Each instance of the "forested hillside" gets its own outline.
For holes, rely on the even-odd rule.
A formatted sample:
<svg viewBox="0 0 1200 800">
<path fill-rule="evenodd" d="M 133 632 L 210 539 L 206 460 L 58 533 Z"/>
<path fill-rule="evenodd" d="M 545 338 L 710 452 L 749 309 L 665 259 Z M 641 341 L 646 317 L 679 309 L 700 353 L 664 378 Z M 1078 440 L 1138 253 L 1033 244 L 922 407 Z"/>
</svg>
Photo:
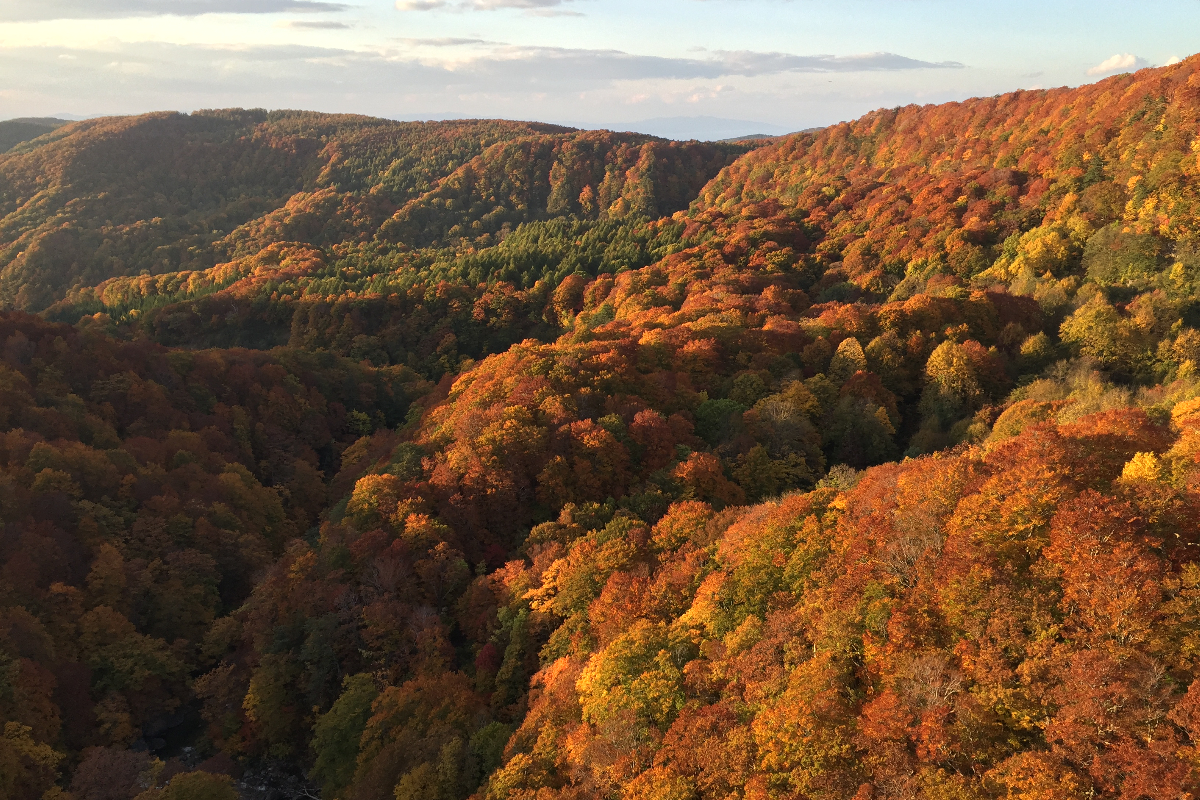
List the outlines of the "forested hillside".
<svg viewBox="0 0 1200 800">
<path fill-rule="evenodd" d="M 112 277 L 205 270 L 232 257 L 252 255 L 273 242 L 297 241 L 335 248 L 366 242 L 419 246 L 465 242 L 487 246 L 496 235 L 520 223 L 573 212 L 585 217 L 668 214 L 686 207 L 703 185 L 745 146 L 678 144 L 632 134 L 582 133 L 544 124 L 497 121 L 398 123 L 377 119 L 304 113 L 233 110 L 90 120 L 58 129 L 52 138 L 0 157 L 0 304 L 36 311 L 61 298 L 66 290 L 90 287 Z"/>
<path fill-rule="evenodd" d="M 619 798 L 623 800 L 1185 798 L 1200 792 L 1200 275 L 1200 58 L 1083 87 L 876 112 L 858 121 L 781 139 L 718 145 L 509 122 L 402 123 L 292 112 L 225 111 L 76 122 L 0 157 L 0 343 L 0 715 L 0 796 L 52 800 L 227 800 L 237 793 L 350 800 Z"/>
</svg>

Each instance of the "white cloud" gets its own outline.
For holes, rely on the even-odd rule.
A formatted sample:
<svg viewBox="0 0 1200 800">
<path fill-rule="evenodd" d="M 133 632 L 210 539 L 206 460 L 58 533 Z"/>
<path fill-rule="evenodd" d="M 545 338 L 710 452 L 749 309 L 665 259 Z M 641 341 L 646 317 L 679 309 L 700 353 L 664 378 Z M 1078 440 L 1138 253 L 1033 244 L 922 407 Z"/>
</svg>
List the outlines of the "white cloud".
<svg viewBox="0 0 1200 800">
<path fill-rule="evenodd" d="M 1130 53 L 1116 54 L 1103 61 L 1099 64 L 1087 70 L 1087 75 L 1094 76 L 1113 74 L 1148 67 L 1149 63 L 1142 58 Z"/>
<path fill-rule="evenodd" d="M 931 63 L 889 53 L 842 56 L 825 55 L 805 56 L 783 53 L 744 51 L 714 51 L 696 59 L 633 54 L 622 51 L 508 45 L 479 39 L 401 39 L 406 46 L 446 48 L 454 52 L 444 59 L 419 57 L 409 49 L 378 52 L 295 46 L 258 46 L 224 47 L 154 43 L 112 43 L 112 53 L 120 52 L 129 62 L 161 62 L 157 83 L 190 82 L 211 71 L 181 64 L 238 64 L 242 79 L 251 78 L 253 64 L 269 73 L 280 64 L 338 63 L 358 69 L 366 83 L 374 76 L 422 74 L 422 83 L 436 89 L 459 86 L 517 89 L 535 87 L 540 91 L 550 87 L 581 91 L 588 87 L 626 81 L 657 80 L 716 80 L 732 77 L 750 78 L 797 73 L 840 73 L 953 69 L 963 66 L 953 62 Z M 23 85 L 40 82 L 38 70 L 21 68 L 64 53 L 86 60 L 97 51 L 63 48 L 0 48 L 0 78 L 0 82 Z M 296 83 L 304 82 L 297 66 Z"/>
<path fill-rule="evenodd" d="M 479 38 L 445 37 L 436 38 L 403 38 L 396 40 L 406 44 L 419 47 L 455 47 L 471 45 L 495 45 L 504 43 L 491 41 Z"/>
<path fill-rule="evenodd" d="M 1183 59 L 1178 56 L 1172 56 L 1165 62 L 1164 66 L 1171 66 L 1177 64 L 1182 63 Z"/>
<path fill-rule="evenodd" d="M 717 58 L 729 71 L 723 74 L 749 75 L 782 72 L 865 72 L 922 69 L 958 69 L 965 66 L 958 62 L 926 62 L 890 53 L 880 52 L 843 56 L 825 55 L 802 56 L 776 52 L 766 53 L 747 51 L 716 51 Z"/>
<path fill-rule="evenodd" d="M 317 20 L 315 21 L 284 21 L 276 24 L 276 27 L 287 29 L 300 30 L 334 30 L 349 29 L 351 26 L 345 23 L 331 20 Z"/>
<path fill-rule="evenodd" d="M 347 7 L 344 3 L 319 0 L 0 0 L 0 21 L 39 21 L 73 19 L 115 19 L 157 16 L 197 16 L 213 13 L 248 14 L 342 11 Z"/>
<path fill-rule="evenodd" d="M 555 11 L 555 8 L 571 0 L 460 0 L 456 3 L 449 0 L 396 0 L 396 9 L 404 11 L 428 11 L 444 9 L 460 11 L 468 10 L 524 9 L 540 15 L 582 16 L 574 12 Z"/>
<path fill-rule="evenodd" d="M 516 8 L 529 9 L 542 9 L 557 6 L 562 4 L 565 0 L 471 0 L 471 5 L 477 8 L 482 9 Z"/>
<path fill-rule="evenodd" d="M 827 112 L 848 119 L 872 108 L 912 103 L 911 77 L 923 71 L 948 75 L 959 71 L 887 53 L 856 56 L 800 56 L 786 53 L 704 52 L 678 59 L 619 51 L 517 46 L 467 38 L 396 41 L 377 51 L 291 45 L 212 46 L 106 40 L 104 47 L 0 46 L 0 86 L 12 93 L 0 100 L 0 116 L 45 116 L 65 111 L 89 115 L 219 107 L 305 108 L 393 116 L 407 115 L 544 119 L 621 118 L 617 111 L 635 97 L 648 116 L 684 107 L 729 118 L 758 116 L 766 106 L 776 115 L 812 114 L 812 101 L 843 103 L 847 109 Z M 847 98 L 824 89 L 816 96 L 802 73 L 833 74 L 886 75 L 896 95 L 876 91 Z"/>
</svg>

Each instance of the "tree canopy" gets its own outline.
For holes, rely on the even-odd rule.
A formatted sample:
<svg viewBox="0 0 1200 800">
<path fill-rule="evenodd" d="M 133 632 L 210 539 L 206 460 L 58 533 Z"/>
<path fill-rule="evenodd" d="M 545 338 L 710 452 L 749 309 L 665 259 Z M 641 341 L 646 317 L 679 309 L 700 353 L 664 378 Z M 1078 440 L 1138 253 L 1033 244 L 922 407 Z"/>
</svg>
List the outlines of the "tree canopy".
<svg viewBox="0 0 1200 800">
<path fill-rule="evenodd" d="M 506 121 L 412 123 L 307 113 L 228 110 L 72 122 L 0 155 L 0 792 L 17 800 L 219 800 L 266 791 L 331 800 L 814 799 L 1182 798 L 1200 793 L 1200 565 L 1200 210 L 1196 206 L 1200 59 L 1086 86 L 876 112 L 854 122 L 776 140 L 719 145 Z"/>
</svg>

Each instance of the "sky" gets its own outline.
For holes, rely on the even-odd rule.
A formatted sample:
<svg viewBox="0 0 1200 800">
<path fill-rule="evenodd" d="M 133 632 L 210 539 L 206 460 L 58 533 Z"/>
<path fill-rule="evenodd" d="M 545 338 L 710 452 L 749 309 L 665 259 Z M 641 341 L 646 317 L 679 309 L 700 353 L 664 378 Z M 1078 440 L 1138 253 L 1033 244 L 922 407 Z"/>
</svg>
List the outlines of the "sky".
<svg viewBox="0 0 1200 800">
<path fill-rule="evenodd" d="M 500 117 L 700 138 L 791 132 L 854 118 L 876 108 L 941 102 L 1022 89 L 1074 86 L 1121 72 L 1169 63 L 1200 51 L 1200 0 L 605 0 L 0 0 L 0 119 L 31 116 L 88 116 L 229 107 L 289 108 L 366 114 L 396 119 Z"/>
</svg>

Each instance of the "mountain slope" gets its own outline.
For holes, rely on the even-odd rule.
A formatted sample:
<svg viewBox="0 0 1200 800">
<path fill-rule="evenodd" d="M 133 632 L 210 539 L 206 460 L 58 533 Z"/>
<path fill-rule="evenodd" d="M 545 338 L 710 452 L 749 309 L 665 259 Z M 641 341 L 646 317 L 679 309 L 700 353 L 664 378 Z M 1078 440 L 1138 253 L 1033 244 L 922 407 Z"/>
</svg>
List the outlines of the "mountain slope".
<svg viewBox="0 0 1200 800">
<path fill-rule="evenodd" d="M 812 492 L 721 515 L 700 503 L 678 505 L 651 529 L 630 520 L 590 521 L 552 556 L 513 566 L 502 581 L 532 599 L 532 619 L 580 616 L 569 637 L 554 635 L 543 653 L 528 712 L 506 748 L 506 763 L 488 782 L 486 797 L 857 797 L 1183 797 L 1196 789 L 1194 708 L 1200 694 L 1193 642 L 1197 579 L 1197 403 L 1175 416 L 1181 436 L 1132 412 L 1113 412 L 1069 425 L 1042 424 L 982 448 L 880 468 Z M 577 587 L 588 570 L 603 570 L 585 593 Z M 389 712 L 381 704 L 367 729 Z"/>
<path fill-rule="evenodd" d="M 715 179 L 699 197 L 697 209 L 728 214 L 768 199 L 798 210 L 824 235 L 817 252 L 859 283 L 869 283 L 876 275 L 901 276 L 913 263 L 937 261 L 967 280 L 994 261 L 1007 237 L 1076 214 L 1098 227 L 1117 219 L 1171 240 L 1189 240 L 1197 235 L 1196 155 L 1193 147 L 1200 97 L 1196 58 L 1175 66 L 1116 77 L 1077 89 L 1027 91 L 945 105 L 881 110 L 855 121 L 788 138 L 749 153 Z"/>
<path fill-rule="evenodd" d="M 548 137 L 498 144 L 444 180 L 437 189 L 403 207 L 381 231 L 382 237 L 420 247 L 450 237 L 498 233 L 500 229 L 547 216 L 574 215 L 582 218 L 639 216 L 644 217 L 666 216 L 686 208 L 708 180 L 745 148 L 709 144 L 665 142 L 638 135 L 588 132 L 561 141 Z"/>
<path fill-rule="evenodd" d="M 372 238 L 399 208 L 399 218 L 382 235 L 389 242 L 406 233 L 409 245 L 423 246 L 441 241 L 447 233 L 474 238 L 518 223 L 571 211 L 584 187 L 547 205 L 548 195 L 542 189 L 557 158 L 571 171 L 566 183 L 586 177 L 607 204 L 591 213 L 605 212 L 630 182 L 630 212 L 657 214 L 685 207 L 702 185 L 743 148 L 719 145 L 677 145 L 634 135 L 599 134 L 581 139 L 564 129 L 540 124 L 499 122 L 399 123 L 363 118 L 287 112 L 221 111 L 92 120 L 67 126 L 45 145 L 0 157 L 0 305 L 40 311 L 71 288 L 92 286 L 109 277 L 209 268 L 231 256 L 248 255 L 281 240 L 298 240 L 325 246 Z M 648 151 L 636 177 L 625 178 L 638 160 L 629 161 L 630 146 L 663 150 L 658 166 Z M 534 141 L 515 150 L 497 149 L 501 141 Z M 418 210 L 433 202 L 433 217 Z M 453 204 L 461 205 L 464 216 L 455 218 Z M 553 153 L 570 141 L 561 157 Z"/>
<path fill-rule="evenodd" d="M 218 243 L 237 226 L 283 205 L 296 191 L 343 184 L 349 192 L 381 187 L 385 199 L 395 203 L 417 194 L 497 139 L 548 128 L 511 123 L 408 123 L 285 112 L 268 113 L 235 111 L 102 119 L 76 123 L 59 130 L 54 140 L 34 149 L 0 158 L 0 262 L 0 301 L 11 307 L 41 308 L 76 284 L 92 285 L 114 275 L 213 266 L 220 258 Z"/>
</svg>

